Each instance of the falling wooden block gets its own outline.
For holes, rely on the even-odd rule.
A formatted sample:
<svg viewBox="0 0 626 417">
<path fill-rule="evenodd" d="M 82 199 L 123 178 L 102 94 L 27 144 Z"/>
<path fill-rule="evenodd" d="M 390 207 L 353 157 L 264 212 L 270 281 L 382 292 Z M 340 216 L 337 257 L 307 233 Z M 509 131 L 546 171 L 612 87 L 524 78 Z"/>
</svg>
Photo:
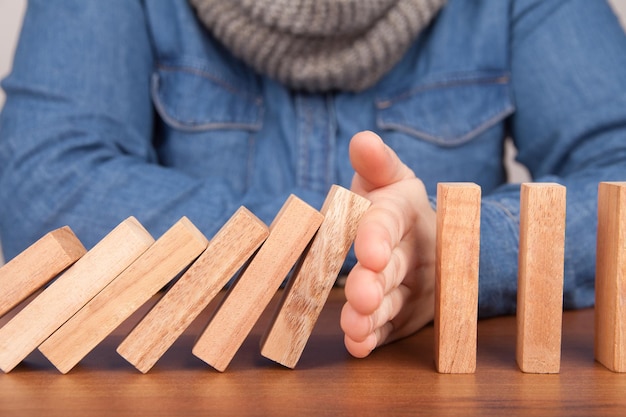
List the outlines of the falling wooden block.
<svg viewBox="0 0 626 417">
<path fill-rule="evenodd" d="M 306 247 L 322 222 L 323 215 L 295 196 L 291 194 L 270 226 L 270 235 L 227 295 L 224 301 L 198 339 L 192 350 L 193 354 L 221 372 L 225 370 L 237 351 L 286 276 Z"/>
<path fill-rule="evenodd" d="M 102 289 L 117 276 L 152 244 L 153 238 L 132 216 L 120 224 L 95 246 L 84 255 L 69 269 L 49 286 L 5 325 L 0 330 L 0 369 L 8 373 L 51 334 L 72 316 Z"/>
<path fill-rule="evenodd" d="M 470 183 L 439 183 L 437 190 L 436 278 L 435 287 L 435 307 L 434 324 L 435 342 L 434 351 L 437 371 L 441 373 L 474 373 L 476 366 L 476 352 L 478 297 L 478 282 L 480 239 L 480 216 L 481 190 L 478 185 Z"/>
<path fill-rule="evenodd" d="M 184 216 L 167 231 L 135 261 L 44 342 L 39 346 L 39 350 L 63 373 L 68 372 L 121 323 L 153 296 L 180 272 L 198 257 L 207 246 L 209 240 Z"/>
<path fill-rule="evenodd" d="M 75 262 L 87 252 L 84 246 L 69 227 L 65 226 L 48 233 L 41 238 L 6 264 L 0 268 L 0 317 L 12 309 L 50 281 Z"/>
<path fill-rule="evenodd" d="M 149 371 L 159 359 L 192 322 L 254 253 L 266 238 L 269 232 L 268 227 L 246 208 L 241 207 L 215 235 L 204 252 L 137 325 L 119 346 L 117 352 L 144 374 Z"/>
<path fill-rule="evenodd" d="M 605 182 L 599 184 L 598 207 L 597 251 L 596 257 L 595 306 L 595 342 L 594 347 L 596 360 L 610 370 L 614 372 L 626 372 L 626 182 Z"/>
<path fill-rule="evenodd" d="M 550 183 L 529 183 L 521 185 L 517 310 L 517 335 L 516 356 L 519 369 L 528 373 L 558 373 L 560 369 L 562 316 L 566 201 L 566 188 L 562 185 Z"/>
<path fill-rule="evenodd" d="M 306 254 L 301 260 L 285 291 L 276 313 L 268 329 L 261 342 L 261 354 L 266 357 L 290 368 L 294 368 L 298 362 L 311 333 L 355 237 L 358 224 L 362 216 L 370 205 L 368 200 L 341 187 L 335 185 L 331 189 L 321 210 L 324 219 Z"/>
</svg>

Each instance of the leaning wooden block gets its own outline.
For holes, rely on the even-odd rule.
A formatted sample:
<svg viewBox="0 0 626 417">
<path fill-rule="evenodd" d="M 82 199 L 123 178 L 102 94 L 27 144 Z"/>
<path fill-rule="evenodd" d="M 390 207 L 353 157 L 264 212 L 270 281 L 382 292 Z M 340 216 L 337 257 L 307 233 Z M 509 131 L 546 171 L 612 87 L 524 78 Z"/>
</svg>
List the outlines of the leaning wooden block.
<svg viewBox="0 0 626 417">
<path fill-rule="evenodd" d="M 39 350 L 55 365 L 60 372 L 66 373 L 70 370 L 121 323 L 153 296 L 180 272 L 198 257 L 207 246 L 208 240 L 187 218 L 183 217 L 167 231 L 135 261 L 44 342 L 39 346 Z"/>
<path fill-rule="evenodd" d="M 103 288 L 117 276 L 152 244 L 153 238 L 132 216 L 120 224 L 39 295 L 4 326 L 0 330 L 0 369 L 8 373 L 51 334 L 71 317 Z"/>
<path fill-rule="evenodd" d="M 219 371 L 224 371 L 286 276 L 306 247 L 322 222 L 323 216 L 317 211 L 293 195 L 288 199 L 270 226 L 270 235 L 235 284 L 197 341 L 193 349 L 193 354 Z"/>
<path fill-rule="evenodd" d="M 595 356 L 596 360 L 613 372 L 626 372 L 626 182 L 605 182 L 599 184 L 596 269 L 595 296 Z"/>
<path fill-rule="evenodd" d="M 261 354 L 266 357 L 293 369 L 299 360 L 305 346 L 355 237 L 358 224 L 362 216 L 370 205 L 368 200 L 341 187 L 335 185 L 331 189 L 321 210 L 324 219 L 315 237 L 305 255 L 300 262 L 284 294 L 273 320 L 261 342 Z"/>
<path fill-rule="evenodd" d="M 520 370 L 529 373 L 558 373 L 560 369 L 562 316 L 566 203 L 566 190 L 564 186 L 550 183 L 529 183 L 521 185 L 520 206 L 520 223 L 517 308 L 517 337 L 516 358 Z"/>
<path fill-rule="evenodd" d="M 215 235 L 204 252 L 137 325 L 119 346 L 117 352 L 144 374 L 149 371 L 159 359 L 192 322 L 206 307 L 216 295 L 249 259 L 263 242 L 269 233 L 268 227 L 246 208 L 241 207 Z"/>
<path fill-rule="evenodd" d="M 65 226 L 48 233 L 41 238 L 6 264 L 0 268 L 0 317 L 9 311 L 29 296 L 49 282 L 85 254 L 86 250 L 80 241 L 69 227 Z"/>
<path fill-rule="evenodd" d="M 436 277 L 435 288 L 435 309 L 434 322 L 435 344 L 434 352 L 437 371 L 441 373 L 474 373 L 476 366 L 476 352 L 478 297 L 478 282 L 480 239 L 480 216 L 481 190 L 478 185 L 470 183 L 439 183 L 437 191 Z"/>
</svg>

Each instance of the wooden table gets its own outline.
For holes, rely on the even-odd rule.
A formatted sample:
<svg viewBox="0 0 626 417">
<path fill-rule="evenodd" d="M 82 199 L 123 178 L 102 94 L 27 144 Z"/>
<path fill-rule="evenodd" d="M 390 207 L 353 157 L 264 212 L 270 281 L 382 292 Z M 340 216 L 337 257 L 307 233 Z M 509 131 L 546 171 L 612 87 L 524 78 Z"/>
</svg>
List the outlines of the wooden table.
<svg viewBox="0 0 626 417">
<path fill-rule="evenodd" d="M 431 325 L 411 337 L 378 350 L 366 359 L 352 359 L 343 348 L 343 336 L 338 324 L 340 311 L 344 300 L 342 290 L 337 288 L 332 292 L 296 370 L 288 370 L 260 356 L 258 344 L 277 299 L 263 315 L 225 373 L 217 372 L 191 354 L 193 342 L 216 304 L 211 305 L 148 374 L 142 374 L 116 354 L 115 348 L 149 306 L 130 318 L 67 375 L 62 375 L 37 351 L 10 373 L 0 375 L 0 416 L 99 416 L 104 415 L 193 416 L 197 415 L 216 416 L 275 416 L 338 415 L 361 416 L 427 415 L 434 416 L 506 416 L 523 415 L 561 416 L 626 415 L 626 374 L 614 374 L 593 360 L 593 310 L 565 312 L 561 373 L 553 375 L 524 374 L 518 370 L 515 361 L 515 317 L 505 317 L 480 321 L 478 328 L 477 373 L 468 375 L 444 375 L 436 373 L 433 362 L 433 330 Z"/>
</svg>

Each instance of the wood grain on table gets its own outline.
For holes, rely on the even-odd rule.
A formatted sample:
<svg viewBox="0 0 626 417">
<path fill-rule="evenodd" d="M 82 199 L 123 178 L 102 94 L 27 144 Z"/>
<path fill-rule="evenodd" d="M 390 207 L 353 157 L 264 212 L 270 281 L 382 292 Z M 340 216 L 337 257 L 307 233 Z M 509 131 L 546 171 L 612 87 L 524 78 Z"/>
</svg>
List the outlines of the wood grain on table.
<svg viewBox="0 0 626 417">
<path fill-rule="evenodd" d="M 0 374 L 0 416 L 97 416 L 112 415 L 189 416 L 202 415 L 271 416 L 344 415 L 355 416 L 434 415 L 438 416 L 491 415 L 623 416 L 626 411 L 626 375 L 609 371 L 593 359 L 593 337 L 594 313 L 592 309 L 565 312 L 563 316 L 563 339 L 561 370 L 559 374 L 525 374 L 518 369 L 515 359 L 515 317 L 509 317 L 481 320 L 478 326 L 478 348 L 476 373 L 466 375 L 446 375 L 435 372 L 433 356 L 433 327 L 429 326 L 411 337 L 379 349 L 366 359 L 352 359 L 343 346 L 343 335 L 338 323 L 344 299 L 342 288 L 334 288 L 297 366 L 293 371 L 260 356 L 259 343 L 280 296 L 279 292 L 236 354 L 227 371 L 221 374 L 191 354 L 194 341 L 223 294 L 219 294 L 148 374 L 142 374 L 114 351 L 133 326 L 157 299 L 152 300 L 124 323 L 66 375 L 62 375 L 40 354 L 35 352 L 9 374 Z"/>
</svg>

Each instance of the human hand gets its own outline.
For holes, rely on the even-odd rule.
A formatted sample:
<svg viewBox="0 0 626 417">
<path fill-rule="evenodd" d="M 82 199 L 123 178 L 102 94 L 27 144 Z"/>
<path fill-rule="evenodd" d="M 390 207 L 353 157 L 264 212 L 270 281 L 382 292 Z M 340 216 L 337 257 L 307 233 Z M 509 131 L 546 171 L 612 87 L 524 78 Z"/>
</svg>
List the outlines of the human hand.
<svg viewBox="0 0 626 417">
<path fill-rule="evenodd" d="M 360 222 L 354 245 L 357 263 L 347 277 L 345 288 L 346 301 L 341 314 L 341 326 L 345 334 L 345 346 L 354 357 L 366 357 L 376 347 L 414 333 L 433 319 L 434 309 L 436 214 L 430 205 L 424 185 L 387 145 L 373 132 L 360 132 L 353 137 L 350 144 L 350 159 L 356 172 L 352 184 L 352 191 L 369 199 L 372 204 Z"/>
</svg>

